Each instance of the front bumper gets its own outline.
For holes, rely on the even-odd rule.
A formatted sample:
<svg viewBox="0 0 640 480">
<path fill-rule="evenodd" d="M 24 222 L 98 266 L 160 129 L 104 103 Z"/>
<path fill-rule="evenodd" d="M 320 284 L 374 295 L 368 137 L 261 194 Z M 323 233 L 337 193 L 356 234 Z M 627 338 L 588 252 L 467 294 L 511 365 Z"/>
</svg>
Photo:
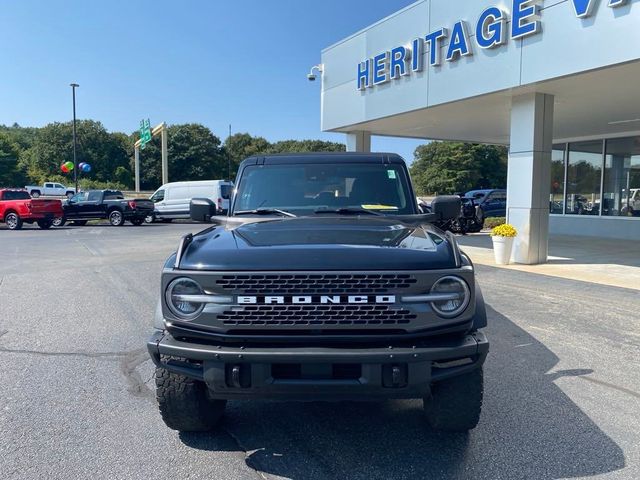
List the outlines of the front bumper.
<svg viewBox="0 0 640 480">
<path fill-rule="evenodd" d="M 379 398 L 420 398 L 429 396 L 432 383 L 463 374 L 480 367 L 484 362 L 489 349 L 489 343 L 484 334 L 479 332 L 460 337 L 432 340 L 428 346 L 375 348 L 349 347 L 235 347 L 182 342 L 177 340 L 165 331 L 157 330 L 147 344 L 150 355 L 158 367 L 206 382 L 213 398 L 223 399 L 264 398 L 294 400 L 373 400 Z"/>
</svg>

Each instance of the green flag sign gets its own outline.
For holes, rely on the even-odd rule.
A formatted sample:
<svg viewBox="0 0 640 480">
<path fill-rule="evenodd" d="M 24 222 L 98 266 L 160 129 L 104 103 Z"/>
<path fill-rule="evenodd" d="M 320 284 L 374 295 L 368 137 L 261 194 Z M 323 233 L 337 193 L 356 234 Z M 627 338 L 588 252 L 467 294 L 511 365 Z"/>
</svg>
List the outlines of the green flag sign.
<svg viewBox="0 0 640 480">
<path fill-rule="evenodd" d="M 152 138 L 150 123 L 149 119 L 144 120 L 143 118 L 140 123 L 140 148 L 143 149 L 145 148 L 146 144 L 150 142 Z"/>
</svg>

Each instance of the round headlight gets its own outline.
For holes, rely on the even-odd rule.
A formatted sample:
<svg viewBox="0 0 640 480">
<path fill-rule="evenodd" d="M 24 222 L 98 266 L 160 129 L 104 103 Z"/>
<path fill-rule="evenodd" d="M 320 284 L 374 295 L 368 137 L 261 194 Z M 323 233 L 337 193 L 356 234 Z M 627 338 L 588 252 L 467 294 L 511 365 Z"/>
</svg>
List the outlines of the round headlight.
<svg viewBox="0 0 640 480">
<path fill-rule="evenodd" d="M 167 288 L 166 293 L 166 298 L 167 304 L 173 314 L 182 319 L 187 320 L 193 319 L 201 313 L 204 307 L 203 303 L 190 301 L 185 297 L 191 295 L 202 295 L 203 291 L 199 284 L 192 279 L 183 277 L 184 278 L 178 278 L 172 281 Z"/>
<path fill-rule="evenodd" d="M 440 316 L 449 318 L 457 316 L 465 310 L 470 300 L 470 291 L 466 282 L 461 278 L 453 276 L 448 276 L 440 279 L 435 283 L 431 289 L 430 293 L 435 294 L 442 295 L 442 300 L 431 301 L 431 305 L 435 312 Z"/>
</svg>

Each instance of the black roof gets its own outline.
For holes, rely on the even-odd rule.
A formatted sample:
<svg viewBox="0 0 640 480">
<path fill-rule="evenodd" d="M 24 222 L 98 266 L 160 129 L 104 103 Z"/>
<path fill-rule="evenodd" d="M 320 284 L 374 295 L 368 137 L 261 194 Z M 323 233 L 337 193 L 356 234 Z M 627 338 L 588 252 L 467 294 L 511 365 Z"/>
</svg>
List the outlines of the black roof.
<svg viewBox="0 0 640 480">
<path fill-rule="evenodd" d="M 278 164 L 331 163 L 372 163 L 395 164 L 405 164 L 404 159 L 397 154 L 391 153 L 372 153 L 350 152 L 313 152 L 309 153 L 292 153 L 282 154 L 260 155 L 253 156 L 246 159 L 241 163 L 241 168 L 247 165 L 264 164 L 270 164 L 274 165 Z"/>
</svg>

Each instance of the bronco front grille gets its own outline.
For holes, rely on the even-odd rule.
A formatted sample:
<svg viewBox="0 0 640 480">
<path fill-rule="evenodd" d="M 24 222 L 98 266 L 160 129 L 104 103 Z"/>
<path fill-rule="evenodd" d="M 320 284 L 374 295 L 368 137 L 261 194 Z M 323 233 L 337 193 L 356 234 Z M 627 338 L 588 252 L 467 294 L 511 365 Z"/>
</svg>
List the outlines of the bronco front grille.
<svg viewBox="0 0 640 480">
<path fill-rule="evenodd" d="M 329 327 L 334 328 L 342 326 L 383 326 L 408 324 L 417 316 L 407 309 L 384 305 L 335 305 L 257 305 L 233 308 L 225 311 L 216 317 L 226 326 L 286 326 L 290 327 L 300 326 L 322 328 Z"/>
<path fill-rule="evenodd" d="M 250 274 L 248 275 L 224 275 L 216 281 L 216 285 L 227 291 L 248 294 L 266 294 L 270 293 L 303 295 L 308 294 L 371 294 L 398 293 L 403 289 L 409 288 L 417 282 L 416 278 L 409 274 Z"/>
</svg>

